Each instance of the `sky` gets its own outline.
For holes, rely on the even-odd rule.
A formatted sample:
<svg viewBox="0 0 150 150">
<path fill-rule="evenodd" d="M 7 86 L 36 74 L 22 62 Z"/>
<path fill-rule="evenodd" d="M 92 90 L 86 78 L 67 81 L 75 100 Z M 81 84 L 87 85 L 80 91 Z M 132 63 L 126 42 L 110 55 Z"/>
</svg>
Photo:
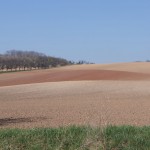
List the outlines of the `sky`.
<svg viewBox="0 0 150 150">
<path fill-rule="evenodd" d="M 41 52 L 51 56 L 60 57 L 75 61 L 84 60 L 96 63 L 108 63 L 123 62 L 144 61 L 150 59 L 150 0 L 0 0 L 0 53 L 4 53 L 8 50 L 16 49 L 17 50 L 25 50 Z"/>
</svg>

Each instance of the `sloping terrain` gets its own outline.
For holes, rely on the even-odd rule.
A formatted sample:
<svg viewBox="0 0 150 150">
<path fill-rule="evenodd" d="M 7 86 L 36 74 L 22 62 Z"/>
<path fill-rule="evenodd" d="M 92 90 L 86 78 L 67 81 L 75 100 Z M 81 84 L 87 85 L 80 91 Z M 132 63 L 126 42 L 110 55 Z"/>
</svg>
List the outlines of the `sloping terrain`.
<svg viewBox="0 0 150 150">
<path fill-rule="evenodd" d="M 0 74 L 0 86 L 18 85 L 21 84 L 39 83 L 46 82 L 66 81 L 70 81 L 91 80 L 150 80 L 150 63 L 127 63 L 123 64 L 99 65 L 78 65 L 53 69 L 32 71 L 11 73 L 5 74 Z"/>
<path fill-rule="evenodd" d="M 134 62 L 130 63 L 120 63 L 104 64 L 90 64 L 70 66 L 65 67 L 65 69 L 72 70 L 105 70 L 120 71 L 134 72 L 141 73 L 150 73 L 150 62 Z"/>
<path fill-rule="evenodd" d="M 95 126 L 113 124 L 120 125 L 124 124 L 131 125 L 150 125 L 150 75 L 149 71 L 150 63 L 123 63 L 125 64 L 93 65 L 78 65 L 59 68 L 46 70 L 39 70 L 24 72 L 10 73 L 0 74 L 0 128 L 13 127 L 26 128 L 31 127 L 49 127 L 66 126 L 71 124 L 86 125 L 91 124 L 89 125 Z"/>
<path fill-rule="evenodd" d="M 0 127 L 19 127 L 23 128 L 32 127 L 53 127 L 64 126 L 73 124 L 82 125 L 89 125 L 95 126 L 111 124 L 122 125 L 120 124 L 137 125 L 150 125 L 150 82 L 142 81 L 88 81 L 68 81 L 70 82 L 41 83 L 37 84 L 21 85 L 4 87 L 0 87 Z"/>
</svg>

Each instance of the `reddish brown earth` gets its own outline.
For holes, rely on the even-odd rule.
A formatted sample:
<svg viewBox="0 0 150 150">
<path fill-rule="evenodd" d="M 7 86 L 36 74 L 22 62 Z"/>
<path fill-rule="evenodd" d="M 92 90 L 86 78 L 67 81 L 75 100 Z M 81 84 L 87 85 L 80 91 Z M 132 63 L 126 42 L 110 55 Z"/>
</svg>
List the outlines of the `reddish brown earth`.
<svg viewBox="0 0 150 150">
<path fill-rule="evenodd" d="M 72 81 L 91 80 L 150 80 L 150 74 L 122 71 L 103 70 L 65 70 L 59 69 L 57 70 L 54 69 L 50 70 L 44 70 L 25 72 L 11 73 L 5 74 L 1 74 L 0 77 L 0 86 L 6 86 L 24 84 L 38 83 L 49 82 L 68 81 Z"/>
<path fill-rule="evenodd" d="M 71 125 L 69 124 L 85 125 L 89 124 L 95 126 L 111 124 L 122 125 L 122 124 L 135 125 L 150 125 L 150 70 L 149 72 L 150 63 L 138 63 L 139 67 L 136 63 L 125 63 L 123 64 L 95 65 L 72 66 L 46 70 L 41 70 L 26 72 L 10 73 L 0 74 L 0 128 L 15 127 L 19 128 L 48 127 L 53 127 Z"/>
</svg>

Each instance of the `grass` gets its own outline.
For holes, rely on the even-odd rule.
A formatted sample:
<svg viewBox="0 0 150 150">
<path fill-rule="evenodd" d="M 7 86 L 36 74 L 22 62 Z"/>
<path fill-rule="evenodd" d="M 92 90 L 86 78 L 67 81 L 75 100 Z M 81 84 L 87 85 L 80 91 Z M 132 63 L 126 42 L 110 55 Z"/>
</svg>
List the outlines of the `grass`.
<svg viewBox="0 0 150 150">
<path fill-rule="evenodd" d="M 85 127 L 72 126 L 68 127 L 55 128 L 51 128 L 21 129 L 0 129 L 0 150 L 150 150 L 150 127 L 144 127 L 122 126 L 109 126 L 103 129 L 97 128 Z"/>
<path fill-rule="evenodd" d="M 0 74 L 10 73 L 23 72 L 27 72 L 37 70 L 42 70 L 40 69 L 30 69 L 32 70 L 29 69 L 27 70 L 14 70 L 10 71 L 12 70 L 4 71 L 0 71 Z"/>
<path fill-rule="evenodd" d="M 0 74 L 9 73 L 22 72 L 29 71 L 33 71 L 31 70 L 11 70 L 13 71 L 9 70 L 7 71 L 0 71 Z"/>
</svg>

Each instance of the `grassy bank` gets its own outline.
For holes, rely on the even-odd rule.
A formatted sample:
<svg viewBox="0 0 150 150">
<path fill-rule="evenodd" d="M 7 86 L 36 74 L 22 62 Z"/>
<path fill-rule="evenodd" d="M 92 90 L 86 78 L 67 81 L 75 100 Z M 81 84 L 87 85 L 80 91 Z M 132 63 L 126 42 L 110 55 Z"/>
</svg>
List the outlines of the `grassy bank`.
<svg viewBox="0 0 150 150">
<path fill-rule="evenodd" d="M 31 71 L 33 70 L 11 70 L 13 71 L 10 70 L 8 71 L 0 71 L 0 74 L 11 73 L 22 72 Z"/>
<path fill-rule="evenodd" d="M 122 126 L 118 127 L 114 126 L 110 126 L 104 129 L 87 127 L 82 127 L 73 126 L 69 127 L 60 128 L 34 129 L 1 129 L 0 132 L 0 150 L 76 150 L 74 149 L 81 150 L 94 150 L 98 149 L 101 150 L 150 150 L 150 127 L 140 127 Z"/>
</svg>

